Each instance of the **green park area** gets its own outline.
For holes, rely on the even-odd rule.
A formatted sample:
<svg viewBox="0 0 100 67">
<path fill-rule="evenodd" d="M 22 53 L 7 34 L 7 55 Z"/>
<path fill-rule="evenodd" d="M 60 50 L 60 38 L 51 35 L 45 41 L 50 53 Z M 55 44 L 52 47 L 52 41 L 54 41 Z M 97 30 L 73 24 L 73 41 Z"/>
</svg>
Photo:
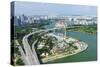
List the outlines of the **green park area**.
<svg viewBox="0 0 100 67">
<path fill-rule="evenodd" d="M 86 33 L 94 35 L 98 34 L 97 33 L 97 25 L 74 25 L 74 28 L 66 29 L 66 30 L 70 31 L 74 31 Z"/>
</svg>

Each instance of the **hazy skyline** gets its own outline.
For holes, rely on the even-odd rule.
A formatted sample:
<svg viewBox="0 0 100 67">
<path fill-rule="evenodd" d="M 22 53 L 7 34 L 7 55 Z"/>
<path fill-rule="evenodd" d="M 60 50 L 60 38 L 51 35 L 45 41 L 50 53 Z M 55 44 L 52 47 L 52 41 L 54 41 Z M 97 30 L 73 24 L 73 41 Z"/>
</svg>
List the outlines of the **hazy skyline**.
<svg viewBox="0 0 100 67">
<path fill-rule="evenodd" d="M 47 3 L 43 3 L 29 2 L 21 2 L 17 1 L 19 2 L 13 2 L 15 3 L 14 7 L 15 11 L 15 15 L 23 15 L 21 14 L 30 15 L 78 15 L 93 16 L 97 16 L 97 7 L 96 6 L 92 6 L 80 5 L 73 5 L 69 4 L 71 5 L 67 4 L 59 4 Z"/>
</svg>

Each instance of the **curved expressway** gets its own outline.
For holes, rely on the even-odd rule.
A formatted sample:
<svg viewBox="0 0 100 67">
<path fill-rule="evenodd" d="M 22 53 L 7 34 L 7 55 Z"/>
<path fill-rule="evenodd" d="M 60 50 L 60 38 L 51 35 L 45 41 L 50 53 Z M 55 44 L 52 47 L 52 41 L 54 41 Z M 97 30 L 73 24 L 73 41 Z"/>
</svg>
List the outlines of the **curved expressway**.
<svg viewBox="0 0 100 67">
<path fill-rule="evenodd" d="M 32 44 L 32 46 L 29 45 L 29 43 L 28 43 L 28 37 L 37 33 L 40 33 L 40 32 L 48 32 L 48 31 L 54 30 L 58 28 L 47 29 L 47 30 L 39 30 L 39 31 L 33 32 L 28 34 L 28 35 L 26 35 L 23 37 L 22 43 L 23 43 L 23 49 L 21 48 L 21 46 L 19 47 L 19 50 L 21 54 L 21 58 L 25 64 L 25 65 L 37 65 L 37 64 L 40 64 L 37 54 L 36 53 L 34 45 L 37 43 L 38 40 L 35 40 L 34 43 Z M 17 42 L 17 40 L 16 40 L 16 44 L 19 45 L 19 43 Z M 31 49 L 31 47 L 33 48 Z M 24 51 L 23 50 L 24 49 Z M 26 51 L 24 52 L 24 51 Z"/>
<path fill-rule="evenodd" d="M 19 47 L 19 51 L 20 50 L 23 62 L 27 65 L 35 65 L 40 64 L 39 60 L 37 56 L 36 52 L 34 48 L 35 43 L 36 44 L 37 40 L 35 41 L 34 42 L 32 45 L 32 50 L 31 47 L 28 42 L 28 37 L 37 33 L 44 32 L 48 32 L 48 31 L 56 29 L 57 28 L 51 28 L 53 29 L 41 30 L 34 32 L 30 33 L 27 35 L 23 37 L 23 42 L 22 40 L 23 46 L 25 53 L 23 51 L 21 47 Z M 17 42 L 17 44 L 18 44 L 18 43 Z"/>
</svg>

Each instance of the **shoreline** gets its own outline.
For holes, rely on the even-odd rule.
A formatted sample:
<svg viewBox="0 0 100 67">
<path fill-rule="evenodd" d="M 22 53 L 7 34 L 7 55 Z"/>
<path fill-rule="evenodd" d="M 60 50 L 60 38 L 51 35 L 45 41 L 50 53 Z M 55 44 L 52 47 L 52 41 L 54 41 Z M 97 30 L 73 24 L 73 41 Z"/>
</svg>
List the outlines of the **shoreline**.
<svg viewBox="0 0 100 67">
<path fill-rule="evenodd" d="M 90 33 L 82 31 L 67 31 L 70 32 L 78 32 L 85 33 L 85 34 L 97 36 L 97 33 Z"/>
<path fill-rule="evenodd" d="M 57 54 L 53 56 L 49 56 L 45 58 L 42 59 L 43 63 L 45 63 L 55 60 L 59 59 L 70 56 L 77 54 L 81 52 L 82 52 L 88 48 L 88 46 L 85 42 L 81 41 L 78 42 L 81 44 L 75 45 L 79 48 L 77 50 L 71 51 L 71 54 L 68 54 L 68 52 L 65 52 L 61 54 Z M 77 39 L 70 37 L 68 37 L 76 40 L 77 40 Z M 83 47 L 84 47 L 84 48 L 83 49 Z"/>
</svg>

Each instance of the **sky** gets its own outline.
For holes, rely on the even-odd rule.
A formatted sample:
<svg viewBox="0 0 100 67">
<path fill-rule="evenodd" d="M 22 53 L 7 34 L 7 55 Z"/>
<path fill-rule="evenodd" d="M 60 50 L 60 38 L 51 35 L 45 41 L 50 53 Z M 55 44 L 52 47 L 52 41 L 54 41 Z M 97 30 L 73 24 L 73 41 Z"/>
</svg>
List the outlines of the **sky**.
<svg viewBox="0 0 100 67">
<path fill-rule="evenodd" d="M 82 5 L 78 5 L 64 4 L 59 4 L 45 3 L 31 2 L 18 2 L 20 1 L 16 2 L 18 1 L 14 2 L 15 4 L 14 5 L 15 13 L 14 11 L 15 15 L 23 15 L 21 14 L 28 15 L 78 15 L 93 16 L 97 16 L 97 7 L 95 6 L 90 6 Z"/>
</svg>

